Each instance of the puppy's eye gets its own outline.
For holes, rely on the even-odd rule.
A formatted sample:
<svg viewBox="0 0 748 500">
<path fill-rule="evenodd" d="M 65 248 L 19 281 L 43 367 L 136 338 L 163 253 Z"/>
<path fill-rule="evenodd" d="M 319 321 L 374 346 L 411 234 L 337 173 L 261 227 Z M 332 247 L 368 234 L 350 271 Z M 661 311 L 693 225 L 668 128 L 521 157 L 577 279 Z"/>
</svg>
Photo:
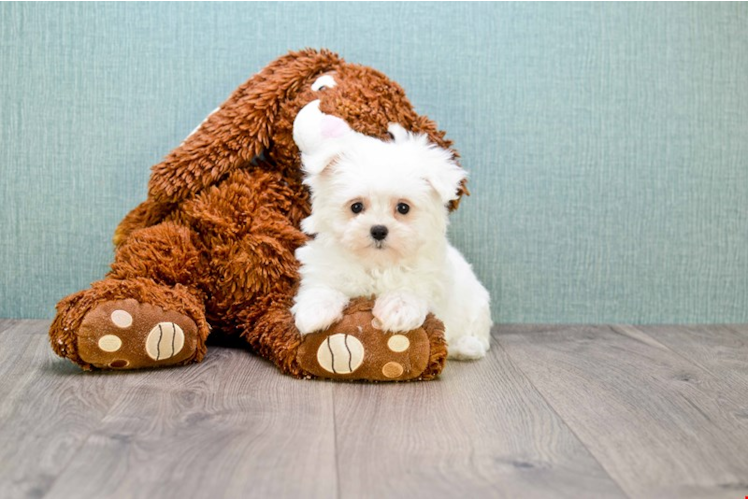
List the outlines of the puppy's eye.
<svg viewBox="0 0 748 500">
<path fill-rule="evenodd" d="M 352 204 L 350 208 L 351 210 L 354 214 L 358 214 L 362 212 L 364 208 L 364 207 L 363 203 L 359 202 L 357 202 Z"/>
<path fill-rule="evenodd" d="M 398 213 L 404 215 L 408 213 L 410 209 L 410 207 L 408 204 L 404 203 L 400 203 L 399 202 L 396 208 Z"/>
</svg>

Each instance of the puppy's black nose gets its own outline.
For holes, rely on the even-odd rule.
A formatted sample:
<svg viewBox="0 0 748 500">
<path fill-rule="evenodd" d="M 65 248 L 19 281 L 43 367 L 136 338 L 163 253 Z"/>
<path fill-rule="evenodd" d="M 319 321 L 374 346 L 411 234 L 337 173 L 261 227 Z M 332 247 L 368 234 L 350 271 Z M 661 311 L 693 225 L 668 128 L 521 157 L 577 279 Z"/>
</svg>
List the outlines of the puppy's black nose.
<svg viewBox="0 0 748 500">
<path fill-rule="evenodd" d="M 371 235 L 375 240 L 380 241 L 384 240 L 388 234 L 388 230 L 386 226 L 380 225 L 375 225 L 377 226 L 372 226 L 370 231 Z"/>
</svg>

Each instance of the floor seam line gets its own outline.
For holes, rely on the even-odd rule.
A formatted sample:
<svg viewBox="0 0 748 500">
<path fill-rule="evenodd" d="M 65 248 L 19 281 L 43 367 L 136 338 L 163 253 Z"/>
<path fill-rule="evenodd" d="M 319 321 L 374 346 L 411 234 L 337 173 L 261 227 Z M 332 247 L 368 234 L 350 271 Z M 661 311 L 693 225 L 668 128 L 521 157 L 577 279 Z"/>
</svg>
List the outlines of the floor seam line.
<svg viewBox="0 0 748 500">
<path fill-rule="evenodd" d="M 539 389 L 532 380 L 518 364 L 516 363 L 511 354 L 500 341 L 497 335 L 492 333 L 493 339 L 496 343 L 504 352 L 514 368 L 518 370 L 535 391 L 548 406 L 549 408 L 569 430 L 575 438 L 584 448 L 610 479 L 628 498 L 634 498 L 620 482 L 616 480 L 608 469 L 599 459 L 595 454 L 581 438 L 569 422 L 562 417 L 557 410 Z"/>
<path fill-rule="evenodd" d="M 333 415 L 333 449 L 335 461 L 336 494 L 336 498 L 340 499 L 342 496 L 340 481 L 339 456 L 338 451 L 338 431 L 335 397 L 336 388 L 334 384 L 331 389 L 331 399 Z"/>
<path fill-rule="evenodd" d="M 63 476 L 65 472 L 79 455 L 79 453 L 86 445 L 94 435 L 104 427 L 104 423 L 106 419 L 112 412 L 112 411 L 121 400 L 127 397 L 127 394 L 121 394 L 118 398 L 114 400 L 110 406 L 102 416 L 98 424 L 91 432 L 87 434 L 85 438 L 80 445 L 76 448 L 75 452 L 60 471 L 53 481 L 52 481 L 42 497 L 43 498 L 48 498 L 48 494 L 60 480 Z M 142 385 L 139 381 L 133 385 L 133 389 Z M 104 377 L 108 375 L 102 373 L 97 375 Z"/>
<path fill-rule="evenodd" d="M 698 362 L 675 350 L 668 345 L 661 342 L 642 329 L 635 325 L 627 325 L 648 337 L 663 347 L 672 354 L 680 358 L 695 367 L 718 379 L 721 377 L 712 371 Z M 616 330 L 615 325 L 608 325 L 612 331 L 613 331 L 617 334 L 626 336 L 625 334 Z"/>
</svg>

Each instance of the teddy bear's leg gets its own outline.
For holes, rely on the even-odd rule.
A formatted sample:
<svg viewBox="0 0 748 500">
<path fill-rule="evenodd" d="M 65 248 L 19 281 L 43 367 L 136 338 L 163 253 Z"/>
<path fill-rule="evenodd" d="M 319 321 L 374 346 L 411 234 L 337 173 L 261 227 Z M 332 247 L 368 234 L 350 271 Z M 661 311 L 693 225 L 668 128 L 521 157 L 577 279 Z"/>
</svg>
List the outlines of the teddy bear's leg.
<svg viewBox="0 0 748 500">
<path fill-rule="evenodd" d="M 196 279 L 203 264 L 203 254 L 194 235 L 189 229 L 169 222 L 134 231 L 118 249 L 111 271 L 106 279 L 93 283 L 89 289 L 70 295 L 57 304 L 57 315 L 50 328 L 50 340 L 54 351 L 87 369 L 95 368 L 127 369 L 184 364 L 202 359 L 206 351 L 205 340 L 209 332 L 202 293 Z"/>
<path fill-rule="evenodd" d="M 231 277 L 232 282 L 241 285 L 219 287 L 236 291 L 230 295 L 233 306 L 221 308 L 236 311 L 235 320 L 239 332 L 259 355 L 274 362 L 283 372 L 298 377 L 317 377 L 347 380 L 374 380 L 391 381 L 435 378 L 443 369 L 447 354 L 443 325 L 431 315 L 422 326 L 413 331 L 400 334 L 387 334 L 377 326 L 372 313 L 373 300 L 356 299 L 346 308 L 342 319 L 325 331 L 302 336 L 296 327 L 291 308 L 298 283 L 297 262 L 291 249 L 300 243 L 294 236 L 299 232 L 288 225 L 279 226 L 271 233 L 258 232 L 246 235 L 240 244 L 232 246 L 233 253 L 218 259 L 221 264 L 212 274 Z M 262 283 L 264 288 L 251 287 L 253 283 Z M 262 261 L 273 262 L 272 266 L 262 265 Z"/>
<path fill-rule="evenodd" d="M 447 347 L 442 323 L 430 314 L 421 327 L 409 332 L 387 333 L 379 329 L 371 312 L 373 301 L 361 298 L 352 300 L 344 312 L 344 317 L 325 331 L 301 336 L 294 325 L 294 319 L 290 311 L 292 296 L 274 296 L 265 303 L 258 303 L 257 314 L 247 316 L 247 340 L 259 354 L 273 361 L 283 372 L 298 377 L 309 377 L 345 380 L 372 380 L 383 381 L 430 380 L 438 376 L 444 368 L 447 357 Z"/>
</svg>

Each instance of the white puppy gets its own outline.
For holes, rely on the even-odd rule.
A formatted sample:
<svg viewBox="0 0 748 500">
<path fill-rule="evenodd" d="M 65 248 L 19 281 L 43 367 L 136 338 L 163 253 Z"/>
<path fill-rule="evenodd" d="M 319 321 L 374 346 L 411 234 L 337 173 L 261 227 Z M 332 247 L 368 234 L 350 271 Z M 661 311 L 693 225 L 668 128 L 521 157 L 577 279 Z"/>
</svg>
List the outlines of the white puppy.
<svg viewBox="0 0 748 500">
<path fill-rule="evenodd" d="M 316 237 L 297 250 L 296 255 L 301 264 L 301 284 L 292 309 L 298 329 L 303 334 L 325 329 L 342 317 L 342 311 L 352 297 L 376 295 L 374 315 L 385 332 L 409 331 L 420 326 L 430 311 L 444 323 L 450 358 L 475 359 L 483 357 L 488 349 L 491 323 L 488 292 L 481 284 L 464 258 L 447 240 L 448 202 L 454 199 L 465 173 L 455 162 L 451 153 L 430 143 L 426 136 L 411 134 L 398 125 L 390 126 L 393 142 L 381 141 L 352 131 L 344 121 L 319 112 L 319 100 L 306 105 L 294 122 L 294 138 L 301 151 L 305 180 L 312 192 L 312 215 L 302 222 L 302 230 Z"/>
</svg>

